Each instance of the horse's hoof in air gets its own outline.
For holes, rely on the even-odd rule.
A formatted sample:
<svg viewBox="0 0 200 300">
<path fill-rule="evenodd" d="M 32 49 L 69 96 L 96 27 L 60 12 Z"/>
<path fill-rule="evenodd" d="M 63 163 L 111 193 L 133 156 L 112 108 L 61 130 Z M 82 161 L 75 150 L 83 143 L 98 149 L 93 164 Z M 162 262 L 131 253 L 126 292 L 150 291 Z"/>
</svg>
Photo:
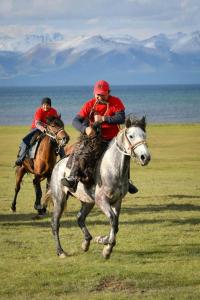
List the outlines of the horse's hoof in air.
<svg viewBox="0 0 200 300">
<path fill-rule="evenodd" d="M 112 251 L 112 249 L 110 245 L 108 245 L 104 247 L 102 253 L 102 254 L 105 259 L 109 259 Z"/>
<path fill-rule="evenodd" d="M 98 243 L 99 244 L 107 245 L 108 243 L 108 238 L 109 240 L 108 236 L 97 236 L 94 238 L 94 242 Z"/>
<path fill-rule="evenodd" d="M 82 243 L 81 247 L 83 251 L 87 252 L 89 249 L 90 244 L 90 240 L 84 240 Z"/>
<path fill-rule="evenodd" d="M 67 257 L 67 254 L 64 252 L 63 252 L 57 256 L 60 256 L 58 257 L 62 259 Z"/>
<path fill-rule="evenodd" d="M 17 212 L 16 211 L 16 209 L 13 209 L 11 206 L 10 211 L 13 213 Z"/>
</svg>

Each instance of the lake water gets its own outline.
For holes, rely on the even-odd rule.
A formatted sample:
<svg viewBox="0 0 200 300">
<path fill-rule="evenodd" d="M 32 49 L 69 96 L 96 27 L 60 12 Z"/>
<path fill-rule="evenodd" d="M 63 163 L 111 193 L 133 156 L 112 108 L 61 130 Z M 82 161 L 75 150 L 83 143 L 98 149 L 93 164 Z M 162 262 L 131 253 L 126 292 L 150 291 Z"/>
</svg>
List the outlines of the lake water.
<svg viewBox="0 0 200 300">
<path fill-rule="evenodd" d="M 139 117 L 146 115 L 148 123 L 196 123 L 200 121 L 200 85 L 163 85 L 161 86 L 112 86 L 111 94 L 121 98 L 125 105 L 127 114 L 132 112 Z M 78 86 L 56 87 L 0 87 L 0 125 L 30 125 L 35 110 L 40 104 L 41 98 L 49 96 L 52 100 L 53 106 L 59 111 L 65 124 L 71 124 L 72 119 L 77 113 L 84 102 L 92 97 L 93 90 L 92 86 Z"/>
</svg>

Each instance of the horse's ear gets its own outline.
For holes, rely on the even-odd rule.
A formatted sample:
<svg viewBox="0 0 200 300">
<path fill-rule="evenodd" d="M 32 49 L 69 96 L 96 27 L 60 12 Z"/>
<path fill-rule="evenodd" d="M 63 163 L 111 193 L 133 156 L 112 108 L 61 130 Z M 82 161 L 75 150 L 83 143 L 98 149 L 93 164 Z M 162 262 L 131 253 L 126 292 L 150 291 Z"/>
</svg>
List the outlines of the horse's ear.
<svg viewBox="0 0 200 300">
<path fill-rule="evenodd" d="M 131 127 L 131 121 L 129 116 L 128 116 L 125 121 L 125 125 L 127 129 L 128 128 Z"/>
<path fill-rule="evenodd" d="M 141 120 L 140 119 L 141 125 L 143 130 L 146 131 L 146 116 L 143 116 Z"/>
<path fill-rule="evenodd" d="M 61 113 L 59 113 L 58 116 L 59 119 L 61 119 Z"/>
</svg>

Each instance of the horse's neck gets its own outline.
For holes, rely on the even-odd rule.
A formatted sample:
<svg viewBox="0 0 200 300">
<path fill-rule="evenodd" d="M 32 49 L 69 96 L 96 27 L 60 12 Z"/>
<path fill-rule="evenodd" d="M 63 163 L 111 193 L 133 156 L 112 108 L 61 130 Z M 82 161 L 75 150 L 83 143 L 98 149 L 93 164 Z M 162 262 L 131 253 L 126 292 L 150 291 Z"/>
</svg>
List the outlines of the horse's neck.
<svg viewBox="0 0 200 300">
<path fill-rule="evenodd" d="M 52 153 L 54 150 L 54 146 L 52 142 L 51 142 L 49 137 L 47 136 L 45 136 L 40 143 L 38 150 L 38 154 L 41 156 L 39 157 L 44 156 L 48 161 L 48 159 L 52 159 Z"/>
<path fill-rule="evenodd" d="M 106 168 L 110 175 L 117 177 L 121 177 L 125 175 L 128 172 L 130 163 L 130 157 L 126 155 L 123 154 L 119 149 L 116 143 L 116 142 L 115 138 L 111 143 L 104 156 L 102 160 L 102 167 L 105 168 Z"/>
</svg>

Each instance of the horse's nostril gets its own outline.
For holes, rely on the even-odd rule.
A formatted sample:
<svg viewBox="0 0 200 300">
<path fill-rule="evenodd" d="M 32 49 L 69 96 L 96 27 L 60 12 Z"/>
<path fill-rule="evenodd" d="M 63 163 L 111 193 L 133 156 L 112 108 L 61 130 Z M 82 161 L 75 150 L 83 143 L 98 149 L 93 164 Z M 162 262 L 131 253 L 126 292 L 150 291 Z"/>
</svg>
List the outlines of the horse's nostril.
<svg viewBox="0 0 200 300">
<path fill-rule="evenodd" d="M 145 156 L 143 155 L 141 155 L 141 160 L 144 161 L 145 160 Z"/>
</svg>

